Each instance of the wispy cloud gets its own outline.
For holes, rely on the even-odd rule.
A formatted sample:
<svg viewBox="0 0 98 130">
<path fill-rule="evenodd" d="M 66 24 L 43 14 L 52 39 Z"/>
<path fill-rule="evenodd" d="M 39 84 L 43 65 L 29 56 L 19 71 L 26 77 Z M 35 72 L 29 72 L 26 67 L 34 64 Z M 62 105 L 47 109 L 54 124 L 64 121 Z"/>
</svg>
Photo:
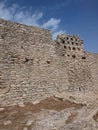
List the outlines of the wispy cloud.
<svg viewBox="0 0 98 130">
<path fill-rule="evenodd" d="M 1 18 L 14 21 L 29 25 L 33 25 L 38 26 L 40 25 L 38 23 L 41 18 L 42 18 L 43 14 L 42 12 L 35 12 L 31 13 L 31 11 L 26 9 L 24 11 L 24 8 L 21 8 L 20 10 L 20 6 L 19 6 L 15 4 L 14 3 L 11 7 L 7 7 L 5 2 L 1 2 L 0 5 L 0 18 Z"/>
<path fill-rule="evenodd" d="M 53 39 L 56 39 L 57 35 L 59 35 L 65 33 L 65 31 L 64 30 L 61 30 L 53 32 Z"/>
<path fill-rule="evenodd" d="M 57 34 L 61 33 L 65 32 L 64 31 L 60 29 L 59 24 L 60 26 L 61 19 L 51 18 L 47 21 L 44 23 L 43 24 L 41 20 L 44 19 L 43 12 L 33 12 L 31 7 L 31 10 L 24 8 L 26 7 L 21 7 L 18 5 L 14 4 L 9 7 L 7 6 L 6 2 L 0 2 L 0 18 L 4 19 L 18 22 L 28 25 L 38 26 L 42 27 L 46 29 L 51 29 L 53 33 L 53 38 L 55 38 Z"/>
<path fill-rule="evenodd" d="M 53 39 L 55 39 L 57 35 L 64 33 L 65 31 L 60 29 L 59 25 L 61 21 L 60 19 L 51 18 L 41 26 L 43 27 L 47 29 L 47 28 L 51 30 L 52 30 L 53 34 Z"/>
<path fill-rule="evenodd" d="M 11 9 L 5 7 L 5 4 L 1 2 L 0 5 L 0 16 L 1 18 L 11 20 L 12 18 L 12 16 L 10 12 L 11 12 Z"/>
<path fill-rule="evenodd" d="M 57 28 L 58 29 L 59 24 L 61 20 L 60 19 L 50 18 L 47 22 L 42 25 L 44 28 L 49 28 L 53 30 L 54 32 Z"/>
</svg>

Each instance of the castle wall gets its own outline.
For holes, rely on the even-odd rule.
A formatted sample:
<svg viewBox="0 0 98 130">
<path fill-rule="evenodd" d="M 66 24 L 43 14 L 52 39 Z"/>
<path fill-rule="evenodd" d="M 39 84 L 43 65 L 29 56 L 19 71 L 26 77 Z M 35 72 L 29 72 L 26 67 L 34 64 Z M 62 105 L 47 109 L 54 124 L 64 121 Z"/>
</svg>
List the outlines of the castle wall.
<svg viewBox="0 0 98 130">
<path fill-rule="evenodd" d="M 96 91 L 97 94 L 98 88 L 98 54 L 90 53 L 88 52 L 86 53 L 87 57 L 87 63 L 89 67 L 92 74 L 93 85 L 92 88 L 93 86 L 93 91 Z"/>
<path fill-rule="evenodd" d="M 68 91 L 75 92 L 83 92 L 83 93 L 87 90 L 91 90 L 93 83 L 92 73 L 95 73 L 95 71 L 91 72 L 89 67 L 87 57 L 88 57 L 83 48 L 83 44 L 81 40 L 77 37 L 69 36 L 65 35 L 59 36 L 55 42 L 52 41 L 52 36 L 50 31 L 35 27 L 31 27 L 24 25 L 3 20 L 0 20 L 0 76 L 0 104 L 5 105 L 9 105 L 22 102 L 33 102 L 37 100 L 41 100 L 46 97 L 60 93 Z M 67 36 L 69 38 L 66 40 Z M 94 59 L 92 62 L 94 63 Z"/>
<path fill-rule="evenodd" d="M 47 75 L 47 70 L 48 66 L 47 61 L 49 56 L 48 55 L 49 49 L 51 45 L 52 40 L 52 36 L 50 31 L 39 28 L 34 27 L 30 27 L 23 25 L 3 20 L 0 20 L 0 68 L 0 94 L 4 99 L 1 101 L 6 104 L 11 103 L 19 102 L 23 100 L 35 100 L 36 98 L 40 98 L 39 95 L 41 96 L 41 94 L 45 94 L 43 88 L 41 88 L 41 82 L 46 82 L 44 83 L 45 85 L 47 81 L 42 81 L 42 79 L 45 80 Z"/>
</svg>

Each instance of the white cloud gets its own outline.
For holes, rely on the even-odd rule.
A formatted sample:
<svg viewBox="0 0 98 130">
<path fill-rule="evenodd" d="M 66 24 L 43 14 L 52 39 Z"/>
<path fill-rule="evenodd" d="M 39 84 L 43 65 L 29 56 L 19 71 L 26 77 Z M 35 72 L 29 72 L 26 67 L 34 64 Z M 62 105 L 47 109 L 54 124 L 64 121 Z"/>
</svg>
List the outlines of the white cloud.
<svg viewBox="0 0 98 130">
<path fill-rule="evenodd" d="M 55 31 L 53 34 L 53 39 L 56 39 L 57 35 L 59 35 L 65 33 L 65 31 L 63 30 L 58 30 L 60 31 Z"/>
<path fill-rule="evenodd" d="M 38 21 L 42 18 L 43 14 L 42 12 L 37 12 L 39 13 L 35 12 L 31 14 L 30 10 L 24 10 L 22 7 L 21 10 L 19 6 L 14 4 L 14 5 L 11 6 L 13 7 L 8 7 L 7 8 L 6 3 L 2 2 L 0 4 L 0 18 L 8 20 L 10 20 L 18 22 L 29 25 L 33 25 L 38 26 L 38 24 L 39 26 Z"/>
<path fill-rule="evenodd" d="M 36 13 L 32 13 L 34 14 L 30 15 L 30 12 L 21 11 L 17 13 L 14 15 L 14 21 L 15 21 L 29 25 L 40 26 L 38 23 L 41 18 L 42 18 L 43 14 L 42 12 Z"/>
<path fill-rule="evenodd" d="M 0 18 L 4 19 L 18 22 L 28 25 L 38 26 L 42 27 L 46 29 L 51 29 L 53 33 L 53 38 L 55 38 L 57 34 L 62 33 L 64 33 L 64 31 L 60 29 L 59 25 L 61 21 L 60 19 L 52 18 L 51 18 L 47 21 L 45 23 L 41 24 L 42 23 L 41 21 L 42 17 L 44 20 L 43 15 L 43 13 L 41 12 L 33 12 L 31 8 L 31 10 L 24 8 L 26 7 L 21 7 L 15 4 L 11 5 L 13 6 L 8 7 L 6 4 L 6 2 L 0 2 Z"/>
<path fill-rule="evenodd" d="M 58 29 L 59 24 L 61 20 L 60 19 L 50 18 L 47 22 L 42 25 L 44 28 L 49 28 L 53 30 L 51 31 L 56 31 L 54 30 Z"/>
<path fill-rule="evenodd" d="M 10 12 L 11 12 L 10 9 L 6 8 L 4 3 L 0 3 L 0 16 L 2 19 L 6 19 L 11 20 L 12 18 L 12 16 Z"/>
<path fill-rule="evenodd" d="M 47 22 L 42 25 L 42 27 L 46 28 L 47 30 L 47 28 L 52 30 L 53 34 L 53 39 L 56 39 L 56 36 L 60 34 L 62 34 L 66 31 L 60 29 L 59 25 L 61 21 L 60 19 L 50 18 Z"/>
</svg>

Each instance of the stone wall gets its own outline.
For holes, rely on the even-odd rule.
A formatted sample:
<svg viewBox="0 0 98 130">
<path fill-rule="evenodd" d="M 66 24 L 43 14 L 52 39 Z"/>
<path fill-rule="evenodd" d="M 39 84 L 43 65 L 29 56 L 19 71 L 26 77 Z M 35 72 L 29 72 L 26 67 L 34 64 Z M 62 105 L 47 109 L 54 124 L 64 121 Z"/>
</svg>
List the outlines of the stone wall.
<svg viewBox="0 0 98 130">
<path fill-rule="evenodd" d="M 90 71 L 92 75 L 93 85 L 93 91 L 97 91 L 95 92 L 98 93 L 98 54 L 90 53 L 86 52 L 87 57 L 87 61 L 86 59 L 87 63 L 88 67 L 89 66 Z"/>
<path fill-rule="evenodd" d="M 78 36 L 65 34 L 60 34 L 62 35 L 58 35 L 55 41 L 55 45 L 57 49 L 55 50 L 57 50 L 57 54 L 60 55 L 70 57 L 76 58 L 80 56 L 82 57 L 80 58 L 84 58 L 82 56 L 84 55 L 83 40 L 81 40 Z"/>
<path fill-rule="evenodd" d="M 46 30 L 36 27 L 32 27 L 20 24 L 7 21 L 1 19 L 0 22 L 0 78 L 0 104 L 5 105 L 9 105 L 18 103 L 23 102 L 34 102 L 34 101 L 43 99 L 49 96 L 68 91 L 74 92 L 75 91 L 84 93 L 87 90 L 92 90 L 92 85 L 97 81 L 93 79 L 93 74 L 97 75 L 96 71 L 91 70 L 91 66 L 88 65 L 88 61 L 90 63 L 88 58 L 90 55 L 85 52 L 83 48 L 83 44 L 80 38 L 74 36 L 66 35 L 58 36 L 57 40 L 53 42 L 52 39 L 52 35 L 50 31 Z M 94 61 L 95 63 L 96 57 L 94 60 L 94 56 L 91 55 L 92 61 L 94 65 Z M 66 41 L 68 44 L 65 45 Z M 69 38 L 66 40 L 67 36 Z"/>
<path fill-rule="evenodd" d="M 50 31 L 39 28 L 22 25 L 17 23 L 13 23 L 8 21 L 2 20 L 0 20 L 0 68 L 0 94 L 4 99 L 6 102 L 3 103 L 9 103 L 18 102 L 26 99 L 27 101 L 31 99 L 35 100 L 36 97 L 39 98 L 39 93 L 41 93 L 43 95 L 44 91 L 43 88 L 39 88 L 42 86 L 40 86 L 41 78 L 44 80 L 46 80 L 41 77 L 45 77 L 46 79 L 44 72 L 45 71 L 47 71 L 43 69 L 48 67 L 47 61 L 49 59 L 50 61 L 48 54 L 49 50 L 49 46 L 51 46 L 52 40 L 52 36 Z"/>
</svg>

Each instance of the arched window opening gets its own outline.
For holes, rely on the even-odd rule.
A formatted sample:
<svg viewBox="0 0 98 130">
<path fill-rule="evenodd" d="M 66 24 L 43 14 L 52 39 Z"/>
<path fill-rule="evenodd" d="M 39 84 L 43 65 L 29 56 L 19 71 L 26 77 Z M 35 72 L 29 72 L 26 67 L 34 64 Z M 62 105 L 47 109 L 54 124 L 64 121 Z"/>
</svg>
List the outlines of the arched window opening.
<svg viewBox="0 0 98 130">
<path fill-rule="evenodd" d="M 67 47 L 68 46 L 64 46 L 65 50 Z"/>
<path fill-rule="evenodd" d="M 77 48 L 73 47 L 73 51 L 74 50 Z"/>
<path fill-rule="evenodd" d="M 65 38 L 68 40 L 69 40 L 69 37 Z"/>
<path fill-rule="evenodd" d="M 58 42 L 55 43 L 58 45 L 60 45 L 60 43 Z"/>
<path fill-rule="evenodd" d="M 74 55 L 72 55 L 72 58 L 76 58 L 76 56 Z"/>
<path fill-rule="evenodd" d="M 77 41 L 77 38 L 74 40 Z"/>
<path fill-rule="evenodd" d="M 49 63 L 50 65 L 50 61 L 46 61 L 48 65 Z"/>
<path fill-rule="evenodd" d="M 85 55 L 84 57 L 83 55 L 82 59 L 86 59 Z"/>
</svg>

